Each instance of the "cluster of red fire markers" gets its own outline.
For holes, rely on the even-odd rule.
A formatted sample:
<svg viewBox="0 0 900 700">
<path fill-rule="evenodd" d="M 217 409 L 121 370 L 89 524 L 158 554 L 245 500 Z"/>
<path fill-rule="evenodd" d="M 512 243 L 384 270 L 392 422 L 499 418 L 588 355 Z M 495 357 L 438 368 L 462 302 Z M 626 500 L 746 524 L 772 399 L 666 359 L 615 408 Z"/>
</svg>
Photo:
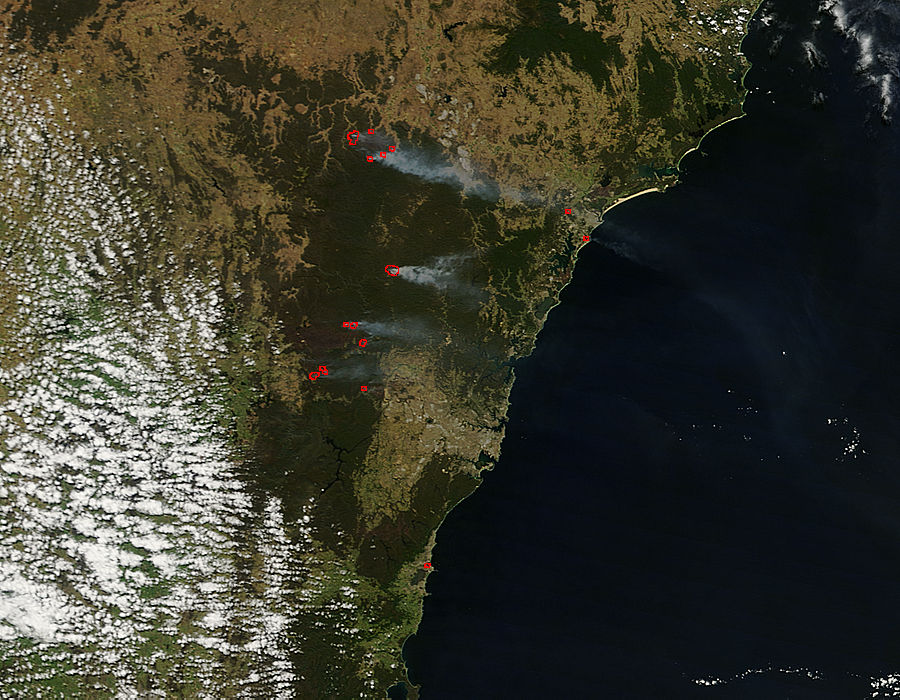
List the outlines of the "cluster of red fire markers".
<svg viewBox="0 0 900 700">
<path fill-rule="evenodd" d="M 314 382 L 321 376 L 328 376 L 328 371 L 326 365 L 319 365 L 317 369 L 309 372 L 309 379 Z M 359 145 L 361 133 L 357 130 L 351 130 L 346 136 L 349 146 L 355 146 Z M 389 264 L 385 266 L 385 271 L 388 276 L 395 277 L 399 276 L 400 268 L 396 265 Z M 342 326 L 351 330 L 358 329 L 358 322 L 343 321 Z M 388 154 L 396 151 L 396 146 L 388 146 L 388 150 L 379 152 L 379 157 L 383 158 L 387 158 Z M 360 348 L 366 347 L 368 340 L 362 337 L 358 342 Z M 574 214 L 572 208 L 564 208 L 564 215 L 570 215 Z M 367 135 L 374 135 L 375 131 L 374 128 L 367 128 Z M 368 388 L 367 385 L 360 385 L 360 392 L 367 392 Z M 582 240 L 586 242 L 590 240 L 590 236 L 585 234 Z M 367 156 L 367 161 L 372 162 L 376 156 Z M 430 564 L 425 564 L 426 568 L 430 568 Z"/>
<path fill-rule="evenodd" d="M 328 371 L 326 365 L 319 365 L 317 369 L 309 372 L 309 379 L 314 382 L 321 376 L 328 376 Z M 360 138 L 360 132 L 355 129 L 347 133 L 346 137 L 350 146 L 358 146 Z M 399 276 L 400 266 L 389 264 L 385 266 L 385 271 L 388 276 L 395 277 Z M 358 329 L 358 321 L 342 321 L 342 327 L 351 330 Z M 382 158 L 387 158 L 388 154 L 396 151 L 396 146 L 389 146 L 387 151 L 380 151 L 378 155 Z M 359 348 L 365 348 L 368 342 L 366 338 L 361 338 L 358 342 Z M 432 564 L 426 561 L 422 567 L 427 571 L 432 569 Z M 572 215 L 574 211 L 570 208 L 564 208 L 564 215 Z M 367 392 L 367 385 L 360 385 L 360 392 Z M 376 156 L 366 156 L 368 162 L 374 162 Z M 366 133 L 373 136 L 375 132 L 373 128 L 369 128 Z M 590 236 L 586 234 L 582 236 L 585 242 L 590 241 Z"/>
<path fill-rule="evenodd" d="M 356 130 L 352 130 L 346 135 L 349 145 L 354 146 L 359 145 L 360 132 Z M 389 146 L 387 151 L 380 151 L 378 155 L 381 158 L 387 158 L 388 154 L 396 151 L 396 147 L 392 145 Z M 368 162 L 374 162 L 375 156 L 371 155 L 366 156 Z M 372 127 L 367 130 L 367 135 L 374 135 L 375 131 Z"/>
<path fill-rule="evenodd" d="M 317 370 L 310 371 L 308 376 L 311 381 L 315 381 L 321 376 L 328 376 L 328 371 L 326 365 L 319 365 Z M 399 275 L 400 268 L 396 265 L 385 265 L 385 271 L 388 276 L 395 277 Z M 342 327 L 351 330 L 358 330 L 359 322 L 355 321 L 342 321 Z M 365 348 L 368 342 L 367 338 L 360 338 L 357 345 L 361 348 Z M 367 385 L 360 385 L 360 392 L 367 392 L 368 388 Z"/>
</svg>

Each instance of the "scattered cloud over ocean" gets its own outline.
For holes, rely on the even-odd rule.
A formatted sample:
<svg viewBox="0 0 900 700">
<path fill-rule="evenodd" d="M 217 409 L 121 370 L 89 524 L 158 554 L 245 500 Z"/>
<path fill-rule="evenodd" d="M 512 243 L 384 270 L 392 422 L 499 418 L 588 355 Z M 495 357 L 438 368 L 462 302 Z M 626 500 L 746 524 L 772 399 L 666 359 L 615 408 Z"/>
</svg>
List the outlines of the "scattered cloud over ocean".
<svg viewBox="0 0 900 700">
<path fill-rule="evenodd" d="M 806 55 L 808 65 L 812 68 L 827 68 L 828 64 L 827 59 L 821 51 L 816 47 L 812 41 L 803 41 L 802 46 Z"/>
<path fill-rule="evenodd" d="M 887 122 L 891 121 L 897 86 L 900 79 L 900 48 L 895 40 L 900 28 L 900 4 L 874 0 L 867 0 L 850 5 L 843 0 L 823 0 L 820 6 L 821 11 L 831 16 L 838 31 L 852 41 L 858 54 L 858 66 L 869 84 L 877 90 L 879 96 L 881 117 Z"/>
<path fill-rule="evenodd" d="M 775 667 L 770 665 L 762 668 L 750 668 L 726 678 L 722 678 L 714 676 L 693 679 L 694 683 L 701 686 L 711 686 L 722 685 L 738 681 L 744 680 L 749 677 L 757 675 L 765 675 L 774 676 L 778 674 L 787 675 L 797 675 L 804 676 L 812 680 L 823 680 L 822 673 L 814 669 L 803 667 Z"/>
</svg>

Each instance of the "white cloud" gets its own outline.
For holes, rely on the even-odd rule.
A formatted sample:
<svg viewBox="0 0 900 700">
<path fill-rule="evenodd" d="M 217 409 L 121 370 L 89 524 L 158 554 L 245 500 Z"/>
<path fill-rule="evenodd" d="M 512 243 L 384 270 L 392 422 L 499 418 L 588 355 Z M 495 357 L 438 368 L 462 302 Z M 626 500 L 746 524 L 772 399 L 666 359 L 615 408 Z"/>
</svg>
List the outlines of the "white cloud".
<svg viewBox="0 0 900 700">
<path fill-rule="evenodd" d="M 897 82 L 900 77 L 900 48 L 895 40 L 900 28 L 900 5 L 876 0 L 864 0 L 850 7 L 841 0 L 824 0 L 819 8 L 833 18 L 835 27 L 854 44 L 858 55 L 858 66 L 868 83 L 877 90 L 882 118 L 890 122 Z"/>
<path fill-rule="evenodd" d="M 128 176 L 95 152 L 53 104 L 37 100 L 25 85 L 39 67 L 7 54 L 0 58 L 0 231 L 15 232 L 0 236 L 0 266 L 5 282 L 0 295 L 9 334 L 0 351 L 0 383 L 6 390 L 0 402 L 0 656 L 18 668 L 31 669 L 52 658 L 76 674 L 113 674 L 118 697 L 136 697 L 135 678 L 168 657 L 196 674 L 209 698 L 220 694 L 225 674 L 220 655 L 177 651 L 200 639 L 217 652 L 239 657 L 248 669 L 227 681 L 245 693 L 254 673 L 275 698 L 292 698 L 293 675 L 287 651 L 287 569 L 292 558 L 278 499 L 266 496 L 264 513 L 258 513 L 237 474 L 235 457 L 223 422 L 227 384 L 215 368 L 224 351 L 215 331 L 224 314 L 215 282 L 199 272 L 156 290 L 161 304 L 152 303 L 148 290 L 135 289 L 136 305 L 119 299 L 109 279 L 122 275 L 141 245 L 164 226 L 152 210 L 140 207 L 120 185 Z M 255 547 L 262 563 L 256 582 L 239 596 L 238 554 Z M 47 678 L 22 673 L 13 682 L 27 685 L 20 695 L 5 677 L 0 698 L 40 695 L 40 688 L 26 684 Z M 143 655 L 149 629 L 171 642 Z M 196 632 L 178 628 L 183 614 L 202 613 Z M 224 625 L 204 627 L 202 614 Z"/>
</svg>

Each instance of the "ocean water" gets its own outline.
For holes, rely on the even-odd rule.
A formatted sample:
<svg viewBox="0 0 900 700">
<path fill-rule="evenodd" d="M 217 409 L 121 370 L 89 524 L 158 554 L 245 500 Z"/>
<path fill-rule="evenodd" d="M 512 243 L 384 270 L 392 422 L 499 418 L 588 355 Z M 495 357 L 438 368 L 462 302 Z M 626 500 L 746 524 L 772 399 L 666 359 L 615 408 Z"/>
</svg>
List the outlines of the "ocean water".
<svg viewBox="0 0 900 700">
<path fill-rule="evenodd" d="M 717 130 L 681 162 L 683 182 L 666 193 L 641 197 L 611 211 L 581 253 L 573 280 L 549 317 L 532 356 L 519 363 L 501 460 L 477 492 L 451 512 L 438 534 L 422 624 L 404 648 L 409 671 L 423 698 L 900 698 L 900 193 L 900 140 L 894 120 L 900 9 L 896 4 L 773 0 L 760 7 L 743 48 L 752 62 L 744 117 Z"/>
</svg>

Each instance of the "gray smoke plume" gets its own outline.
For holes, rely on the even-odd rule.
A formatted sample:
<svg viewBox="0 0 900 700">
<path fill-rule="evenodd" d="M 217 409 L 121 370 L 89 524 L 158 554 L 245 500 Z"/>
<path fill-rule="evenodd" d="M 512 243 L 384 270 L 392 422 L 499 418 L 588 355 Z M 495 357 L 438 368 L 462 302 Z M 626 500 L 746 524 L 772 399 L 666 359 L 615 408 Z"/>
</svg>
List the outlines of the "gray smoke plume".
<svg viewBox="0 0 900 700">
<path fill-rule="evenodd" d="M 458 272 L 460 268 L 471 256 L 466 253 L 436 257 L 430 265 L 408 266 L 400 266 L 399 271 L 399 277 L 410 282 L 426 286 L 431 286 L 443 291 L 451 289 L 459 289 L 470 286 L 459 279 Z"/>
<path fill-rule="evenodd" d="M 438 336 L 437 332 L 428 328 L 424 321 L 414 318 L 406 318 L 388 322 L 374 321 L 359 321 L 359 329 L 368 337 L 374 339 L 384 339 L 406 341 L 412 343 L 419 343 L 427 341 Z"/>
<path fill-rule="evenodd" d="M 538 205 L 544 202 L 543 195 L 499 183 L 487 176 L 476 171 L 465 148 L 458 148 L 458 160 L 452 162 L 442 154 L 409 144 L 394 146 L 391 138 L 381 133 L 370 134 L 361 133 L 358 148 L 371 157 L 375 163 L 430 182 L 445 184 L 461 190 L 468 196 L 475 196 L 495 203 L 500 199 Z M 396 149 L 390 152 L 392 146 Z"/>
<path fill-rule="evenodd" d="M 461 158 L 459 163 L 451 163 L 446 158 L 411 145 L 397 146 L 395 152 L 390 152 L 388 146 L 380 135 L 368 135 L 360 140 L 367 155 L 373 156 L 375 163 L 430 182 L 445 184 L 461 190 L 468 196 L 476 196 L 489 201 L 497 201 L 501 194 L 501 188 L 489 178 L 477 174 L 471 166 L 467 158 Z M 382 158 L 380 153 L 385 153 L 386 157 Z"/>
<path fill-rule="evenodd" d="M 491 201 L 496 201 L 500 195 L 500 189 L 495 183 L 464 168 L 459 164 L 452 164 L 439 158 L 414 149 L 407 145 L 389 154 L 386 159 L 378 159 L 385 165 L 401 172 L 419 177 L 427 181 L 447 184 L 462 190 L 466 195 L 479 197 Z"/>
<path fill-rule="evenodd" d="M 322 379 L 331 380 L 359 381 L 362 385 L 368 382 L 382 381 L 382 374 L 378 366 L 377 360 L 373 357 L 358 357 L 354 359 L 346 358 L 341 361 L 333 367 L 329 367 L 329 372 L 328 376 Z"/>
</svg>

